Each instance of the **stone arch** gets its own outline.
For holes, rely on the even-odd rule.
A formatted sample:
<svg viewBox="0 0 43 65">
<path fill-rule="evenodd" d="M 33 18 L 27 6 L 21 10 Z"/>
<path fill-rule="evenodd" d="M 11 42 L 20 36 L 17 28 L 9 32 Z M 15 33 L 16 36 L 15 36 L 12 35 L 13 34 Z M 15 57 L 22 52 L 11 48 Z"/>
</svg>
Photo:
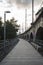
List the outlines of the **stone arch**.
<svg viewBox="0 0 43 65">
<path fill-rule="evenodd" d="M 33 33 L 31 31 L 30 37 L 30 41 L 33 41 Z"/>
<path fill-rule="evenodd" d="M 43 27 L 39 27 L 36 33 L 36 40 L 43 40 Z"/>
<path fill-rule="evenodd" d="M 26 36 L 25 34 L 25 38 L 26 40 Z"/>
<path fill-rule="evenodd" d="M 27 34 L 27 41 L 29 38 L 29 34 Z"/>
</svg>

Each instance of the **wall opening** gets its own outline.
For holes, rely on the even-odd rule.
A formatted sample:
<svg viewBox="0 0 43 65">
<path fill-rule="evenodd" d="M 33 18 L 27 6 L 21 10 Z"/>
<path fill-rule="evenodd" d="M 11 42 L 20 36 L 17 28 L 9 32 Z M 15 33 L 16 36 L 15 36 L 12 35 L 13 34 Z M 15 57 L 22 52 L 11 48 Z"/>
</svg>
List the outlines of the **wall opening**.
<svg viewBox="0 0 43 65">
<path fill-rule="evenodd" d="M 43 27 L 40 27 L 37 31 L 36 36 L 36 40 L 43 40 Z"/>
<path fill-rule="evenodd" d="M 29 39 L 29 35 L 27 33 L 27 41 Z"/>
<path fill-rule="evenodd" d="M 30 37 L 30 41 L 33 41 L 33 34 L 31 32 Z"/>
</svg>

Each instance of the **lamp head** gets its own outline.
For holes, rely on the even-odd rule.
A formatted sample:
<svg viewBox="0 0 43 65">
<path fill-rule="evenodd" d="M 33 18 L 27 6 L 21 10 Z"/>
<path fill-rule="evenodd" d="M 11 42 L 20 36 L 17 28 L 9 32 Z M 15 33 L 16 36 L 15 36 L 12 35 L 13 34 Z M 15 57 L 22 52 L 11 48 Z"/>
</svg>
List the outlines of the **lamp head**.
<svg viewBox="0 0 43 65">
<path fill-rule="evenodd" d="M 10 13 L 10 11 L 5 11 L 5 13 Z"/>
</svg>

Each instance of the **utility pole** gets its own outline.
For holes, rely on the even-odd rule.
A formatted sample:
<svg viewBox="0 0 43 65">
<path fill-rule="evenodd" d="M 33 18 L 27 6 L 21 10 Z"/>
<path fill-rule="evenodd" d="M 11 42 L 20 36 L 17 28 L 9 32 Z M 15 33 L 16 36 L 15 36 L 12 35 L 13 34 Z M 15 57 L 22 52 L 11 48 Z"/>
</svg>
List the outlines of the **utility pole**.
<svg viewBox="0 0 43 65">
<path fill-rule="evenodd" d="M 34 21 L 34 0 L 32 0 L 32 24 Z"/>
<path fill-rule="evenodd" d="M 27 28 L 27 9 L 25 9 L 25 32 Z"/>
<path fill-rule="evenodd" d="M 22 23 L 22 34 L 23 32 L 23 21 Z"/>
</svg>

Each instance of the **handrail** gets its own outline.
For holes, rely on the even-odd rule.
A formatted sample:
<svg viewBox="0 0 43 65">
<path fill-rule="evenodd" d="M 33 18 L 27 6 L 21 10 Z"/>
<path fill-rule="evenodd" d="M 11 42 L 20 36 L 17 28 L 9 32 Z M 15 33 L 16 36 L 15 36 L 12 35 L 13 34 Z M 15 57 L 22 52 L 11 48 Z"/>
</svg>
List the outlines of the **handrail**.
<svg viewBox="0 0 43 65">
<path fill-rule="evenodd" d="M 39 46 L 43 46 L 43 40 L 35 40 L 35 43 L 39 45 Z"/>
<path fill-rule="evenodd" d="M 14 44 L 16 41 L 16 39 L 9 39 L 11 40 L 6 40 L 5 47 L 12 45 L 14 45 Z M 1 40 L 2 41 L 4 41 L 1 43 L 0 44 L 0 49 L 4 48 L 4 43 L 3 43 L 5 41 Z M 14 41 L 13 43 L 11 42 Z"/>
</svg>

